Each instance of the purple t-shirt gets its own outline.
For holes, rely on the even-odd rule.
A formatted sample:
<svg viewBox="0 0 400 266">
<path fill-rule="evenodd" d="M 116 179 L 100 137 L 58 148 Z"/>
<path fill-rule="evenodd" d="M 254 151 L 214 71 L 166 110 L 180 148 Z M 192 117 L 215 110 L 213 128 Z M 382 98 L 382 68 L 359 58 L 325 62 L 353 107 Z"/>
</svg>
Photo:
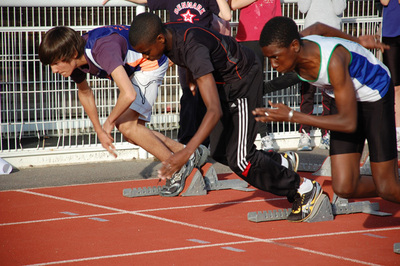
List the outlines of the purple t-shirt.
<svg viewBox="0 0 400 266">
<path fill-rule="evenodd" d="M 187 1 L 165 0 L 148 0 L 147 4 L 151 11 L 158 10 L 168 10 L 170 14 L 170 22 L 186 22 L 193 23 L 205 27 L 210 28 L 213 17 L 213 13 L 218 16 L 219 12 L 219 7 L 216 0 L 205 0 Z"/>
<path fill-rule="evenodd" d="M 124 59 L 126 55 L 128 49 L 126 41 L 123 37 L 115 33 L 108 36 L 100 38 L 96 41 L 92 49 L 93 58 L 107 73 L 109 75 L 119 66 L 124 64 Z M 71 79 L 77 83 L 80 83 L 86 79 L 86 73 L 89 73 L 95 76 L 97 76 L 100 70 L 97 66 L 93 64 L 85 53 L 85 57 L 88 63 L 88 64 L 79 68 L 75 69 L 71 75 Z M 87 41 L 88 34 L 81 36 Z"/>
</svg>

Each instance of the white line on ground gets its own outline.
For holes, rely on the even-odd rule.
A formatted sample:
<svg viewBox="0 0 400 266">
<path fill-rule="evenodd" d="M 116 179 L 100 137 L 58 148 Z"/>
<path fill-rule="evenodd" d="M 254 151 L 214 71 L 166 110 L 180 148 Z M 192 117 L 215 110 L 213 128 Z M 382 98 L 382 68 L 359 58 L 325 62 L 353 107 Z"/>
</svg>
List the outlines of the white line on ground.
<svg viewBox="0 0 400 266">
<path fill-rule="evenodd" d="M 309 253 L 351 262 L 367 265 L 378 265 L 372 263 L 353 259 L 322 252 L 302 248 L 275 242 L 283 240 L 294 239 L 318 237 L 322 237 L 338 235 L 367 233 L 374 232 L 397 230 L 400 230 L 400 227 L 361 230 L 337 232 L 333 233 L 330 233 L 285 237 L 266 239 L 258 238 L 241 234 L 226 231 L 203 226 L 196 225 L 188 223 L 151 215 L 136 211 L 129 211 L 121 209 L 86 202 L 69 199 L 26 190 L 17 190 L 20 192 L 70 202 L 118 212 L 114 214 L 130 214 L 166 222 L 177 224 L 189 227 L 241 238 L 247 239 L 247 241 L 240 241 L 234 242 L 213 244 L 189 247 L 185 247 L 169 249 L 154 250 L 141 252 L 130 253 L 110 255 L 94 257 L 82 258 L 78 259 L 49 262 L 38 264 L 32 264 L 35 265 L 48 265 L 66 263 L 87 261 L 111 258 L 131 256 L 137 255 L 157 253 L 182 250 L 201 248 L 217 246 L 225 246 L 242 244 L 260 242 L 281 245 L 301 251 Z M 113 214 L 104 214 L 108 216 Z M 96 217 L 100 215 L 92 215 Z"/>
</svg>

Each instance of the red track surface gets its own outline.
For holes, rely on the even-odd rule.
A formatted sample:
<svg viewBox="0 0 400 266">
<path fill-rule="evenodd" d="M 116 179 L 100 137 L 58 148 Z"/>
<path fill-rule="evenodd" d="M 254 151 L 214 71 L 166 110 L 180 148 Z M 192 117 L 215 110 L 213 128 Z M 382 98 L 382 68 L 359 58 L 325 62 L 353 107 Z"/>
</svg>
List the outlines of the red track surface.
<svg viewBox="0 0 400 266">
<path fill-rule="evenodd" d="M 156 186 L 157 179 L 146 180 L 61 187 L 8 191 L 0 192 L 0 265 L 51 265 L 55 264 L 86 265 L 279 265 L 400 265 L 400 255 L 393 252 L 393 244 L 400 242 L 400 206 L 380 199 L 367 199 L 372 202 L 379 202 L 381 211 L 393 213 L 393 216 L 381 217 L 363 214 L 337 215 L 333 221 L 312 223 L 292 223 L 285 221 L 254 223 L 247 220 L 247 212 L 287 208 L 291 207 L 287 200 L 262 191 L 247 192 L 232 190 L 209 191 L 206 196 L 178 197 L 166 198 L 158 196 L 127 198 L 122 196 L 123 188 Z M 316 177 L 307 172 L 302 174 L 320 182 L 332 199 L 331 180 L 327 177 Z M 238 177 L 219 175 L 220 179 Z"/>
</svg>

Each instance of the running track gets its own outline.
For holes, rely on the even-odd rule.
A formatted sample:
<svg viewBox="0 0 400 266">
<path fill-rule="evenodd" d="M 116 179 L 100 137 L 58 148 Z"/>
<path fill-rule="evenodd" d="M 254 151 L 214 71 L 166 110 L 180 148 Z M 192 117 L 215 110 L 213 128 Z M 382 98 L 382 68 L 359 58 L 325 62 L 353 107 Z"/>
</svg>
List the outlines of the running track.
<svg viewBox="0 0 400 266">
<path fill-rule="evenodd" d="M 123 188 L 157 186 L 157 179 L 144 180 L 8 191 L 0 192 L 0 265 L 221 265 L 400 265 L 400 255 L 393 252 L 393 244 L 400 242 L 400 206 L 377 198 L 367 200 L 380 203 L 380 211 L 393 213 L 393 216 L 383 217 L 364 214 L 337 215 L 333 221 L 313 223 L 292 223 L 285 221 L 254 223 L 247 220 L 247 212 L 287 208 L 292 207 L 285 199 L 259 190 L 248 192 L 233 190 L 210 191 L 204 196 L 180 197 L 165 198 L 158 196 L 127 198 L 122 196 Z M 320 182 L 327 193 L 332 198 L 331 183 L 329 177 L 317 177 L 307 173 L 300 173 Z M 219 180 L 237 178 L 231 174 L 219 175 Z"/>
</svg>

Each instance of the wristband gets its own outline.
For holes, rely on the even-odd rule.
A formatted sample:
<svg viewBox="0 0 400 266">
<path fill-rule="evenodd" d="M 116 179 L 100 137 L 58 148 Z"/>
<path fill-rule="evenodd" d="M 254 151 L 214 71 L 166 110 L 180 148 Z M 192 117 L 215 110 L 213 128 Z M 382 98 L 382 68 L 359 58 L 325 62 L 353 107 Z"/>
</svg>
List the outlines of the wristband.
<svg viewBox="0 0 400 266">
<path fill-rule="evenodd" d="M 294 111 L 291 109 L 288 114 L 288 121 L 292 121 L 291 120 L 294 114 Z"/>
</svg>

